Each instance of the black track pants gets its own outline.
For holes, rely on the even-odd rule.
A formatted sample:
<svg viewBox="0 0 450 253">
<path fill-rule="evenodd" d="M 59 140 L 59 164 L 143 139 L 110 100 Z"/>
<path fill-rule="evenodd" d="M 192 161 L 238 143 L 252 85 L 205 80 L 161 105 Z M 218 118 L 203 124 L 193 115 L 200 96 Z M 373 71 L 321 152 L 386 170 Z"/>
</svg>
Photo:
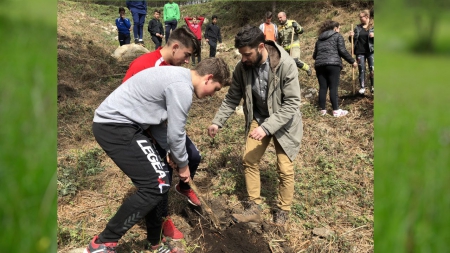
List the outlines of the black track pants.
<svg viewBox="0 0 450 253">
<path fill-rule="evenodd" d="M 124 124 L 107 124 L 93 123 L 93 133 L 97 141 L 107 154 L 126 175 L 131 179 L 133 183 L 139 190 L 125 200 L 99 237 L 102 242 L 116 242 L 133 226 L 141 219 L 145 217 L 147 228 L 147 239 L 153 244 L 158 244 L 160 237 L 162 222 L 163 200 L 167 194 L 170 185 L 169 180 L 169 172 L 167 167 L 160 157 L 150 138 L 138 125 Z"/>
</svg>

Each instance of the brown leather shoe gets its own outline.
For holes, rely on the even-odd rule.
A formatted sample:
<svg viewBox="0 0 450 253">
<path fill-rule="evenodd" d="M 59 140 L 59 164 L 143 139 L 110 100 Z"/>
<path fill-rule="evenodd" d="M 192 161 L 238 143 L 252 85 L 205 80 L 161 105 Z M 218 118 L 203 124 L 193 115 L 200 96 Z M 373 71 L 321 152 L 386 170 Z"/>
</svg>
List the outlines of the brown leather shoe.
<svg viewBox="0 0 450 253">
<path fill-rule="evenodd" d="M 261 220 L 261 207 L 255 203 L 251 203 L 242 213 L 236 214 L 232 214 L 232 219 L 236 222 L 240 223 L 253 222 L 260 222 Z"/>
</svg>

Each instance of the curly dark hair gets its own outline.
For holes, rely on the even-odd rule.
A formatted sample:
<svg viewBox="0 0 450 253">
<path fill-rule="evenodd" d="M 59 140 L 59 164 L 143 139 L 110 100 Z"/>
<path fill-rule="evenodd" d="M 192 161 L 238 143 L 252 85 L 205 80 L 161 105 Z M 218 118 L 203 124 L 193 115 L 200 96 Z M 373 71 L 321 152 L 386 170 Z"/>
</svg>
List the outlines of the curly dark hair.
<svg viewBox="0 0 450 253">
<path fill-rule="evenodd" d="M 320 25 L 318 31 L 318 35 L 322 34 L 324 32 L 329 30 L 333 30 L 335 28 L 340 26 L 341 25 L 337 22 L 332 20 L 326 20 Z"/>
</svg>

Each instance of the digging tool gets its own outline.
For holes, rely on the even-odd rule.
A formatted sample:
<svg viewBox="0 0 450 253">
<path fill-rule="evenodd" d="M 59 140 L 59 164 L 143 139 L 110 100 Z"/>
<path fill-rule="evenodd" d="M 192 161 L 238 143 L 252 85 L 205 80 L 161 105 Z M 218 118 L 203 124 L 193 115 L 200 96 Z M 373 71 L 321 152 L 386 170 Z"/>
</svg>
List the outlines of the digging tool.
<svg viewBox="0 0 450 253">
<path fill-rule="evenodd" d="M 214 227 L 219 231 L 221 230 L 220 223 L 218 219 L 214 214 L 212 210 L 207 204 L 203 198 L 199 195 L 199 192 L 197 187 L 193 180 L 192 181 L 192 177 L 188 183 L 191 188 L 195 193 L 199 199 L 202 205 L 202 208 L 205 210 L 212 222 Z"/>
<path fill-rule="evenodd" d="M 355 81 L 354 70 L 355 70 L 352 66 L 352 81 L 353 91 L 353 95 L 357 94 L 356 93 Z M 354 54 L 354 35 L 352 35 L 351 42 L 351 47 L 352 57 Z M 351 24 L 351 31 L 353 31 L 353 24 Z"/>
<path fill-rule="evenodd" d="M 292 56 L 292 47 L 294 34 L 295 30 L 293 26 L 292 29 L 291 37 L 290 48 L 290 56 Z"/>
</svg>

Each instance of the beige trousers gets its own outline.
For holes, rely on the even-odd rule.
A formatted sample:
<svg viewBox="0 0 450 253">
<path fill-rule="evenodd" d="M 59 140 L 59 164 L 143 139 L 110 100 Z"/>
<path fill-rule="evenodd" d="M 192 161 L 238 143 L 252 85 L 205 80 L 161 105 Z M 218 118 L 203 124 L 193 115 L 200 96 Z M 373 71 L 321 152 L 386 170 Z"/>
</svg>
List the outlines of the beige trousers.
<svg viewBox="0 0 450 253">
<path fill-rule="evenodd" d="M 278 207 L 283 210 L 290 211 L 294 193 L 294 168 L 293 163 L 286 154 L 274 136 L 266 136 L 260 141 L 247 137 L 245 151 L 244 150 L 243 160 L 245 179 L 248 196 L 248 201 L 253 201 L 258 204 L 263 203 L 260 195 L 261 187 L 259 164 L 261 158 L 270 142 L 273 138 L 277 159 L 277 170 L 279 182 L 278 195 Z M 250 128 L 250 132 L 258 126 L 257 122 L 253 120 Z"/>
</svg>

